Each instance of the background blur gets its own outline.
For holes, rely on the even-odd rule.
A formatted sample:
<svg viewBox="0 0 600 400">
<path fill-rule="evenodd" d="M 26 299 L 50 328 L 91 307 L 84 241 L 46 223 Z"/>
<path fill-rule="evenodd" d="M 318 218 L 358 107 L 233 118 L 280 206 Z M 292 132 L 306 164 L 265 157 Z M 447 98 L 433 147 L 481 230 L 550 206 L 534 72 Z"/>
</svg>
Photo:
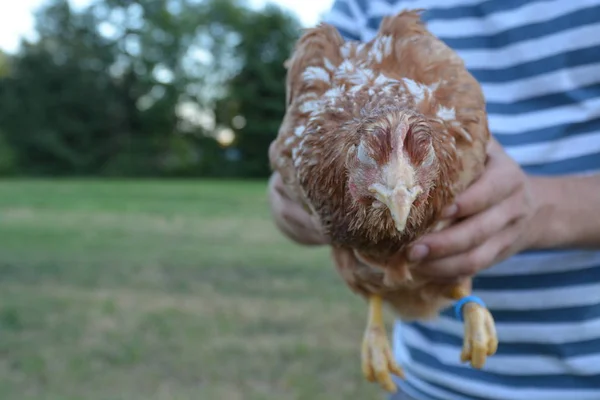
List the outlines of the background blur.
<svg viewBox="0 0 600 400">
<path fill-rule="evenodd" d="M 376 386 L 365 383 L 360 374 L 359 352 L 366 311 L 363 301 L 351 294 L 335 274 L 326 249 L 304 249 L 287 242 L 273 227 L 266 202 L 267 150 L 284 114 L 284 62 L 302 26 L 313 25 L 331 5 L 332 0 L 281 0 L 269 5 L 262 1 L 208 0 L 24 0 L 4 3 L 0 10 L 0 287 L 0 400 L 227 399 L 321 399 L 380 398 Z"/>
</svg>

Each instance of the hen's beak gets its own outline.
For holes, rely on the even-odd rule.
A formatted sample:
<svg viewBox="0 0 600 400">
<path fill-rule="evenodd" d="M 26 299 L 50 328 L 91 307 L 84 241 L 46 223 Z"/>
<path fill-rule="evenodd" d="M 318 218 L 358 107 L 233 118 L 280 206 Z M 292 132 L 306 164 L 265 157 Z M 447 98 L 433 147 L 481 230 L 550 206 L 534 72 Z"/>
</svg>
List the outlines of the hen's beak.
<svg viewBox="0 0 600 400">
<path fill-rule="evenodd" d="M 412 205 L 417 197 L 423 191 L 419 185 L 410 188 L 401 184 L 392 189 L 390 189 L 381 184 L 374 184 L 368 189 L 375 195 L 376 199 L 382 203 L 388 208 L 395 223 L 397 231 L 401 232 L 405 229 Z"/>
</svg>

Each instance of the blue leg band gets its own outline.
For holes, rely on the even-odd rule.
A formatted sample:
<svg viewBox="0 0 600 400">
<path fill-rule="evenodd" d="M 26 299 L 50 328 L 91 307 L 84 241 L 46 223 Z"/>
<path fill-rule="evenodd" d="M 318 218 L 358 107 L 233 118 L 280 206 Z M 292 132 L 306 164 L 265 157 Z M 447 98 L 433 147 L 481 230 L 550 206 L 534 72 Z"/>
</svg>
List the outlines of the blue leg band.
<svg viewBox="0 0 600 400">
<path fill-rule="evenodd" d="M 485 308 L 487 308 L 484 302 L 478 297 L 473 295 L 469 295 L 469 296 L 464 297 L 455 303 L 454 308 L 456 317 L 459 321 L 463 322 L 463 320 L 462 309 L 465 304 L 469 302 L 473 302 L 476 303 Z"/>
</svg>

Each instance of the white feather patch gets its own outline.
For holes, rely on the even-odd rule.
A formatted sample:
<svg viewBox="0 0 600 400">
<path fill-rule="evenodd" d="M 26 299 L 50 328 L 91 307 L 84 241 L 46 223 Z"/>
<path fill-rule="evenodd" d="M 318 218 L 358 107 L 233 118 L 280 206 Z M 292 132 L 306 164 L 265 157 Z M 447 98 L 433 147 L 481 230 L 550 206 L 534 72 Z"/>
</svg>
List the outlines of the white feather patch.
<svg viewBox="0 0 600 400">
<path fill-rule="evenodd" d="M 375 46 L 373 46 L 371 50 L 370 55 L 371 59 L 374 59 L 377 63 L 381 63 L 383 60 L 383 55 L 382 51 L 379 47 Z"/>
<path fill-rule="evenodd" d="M 351 61 L 347 60 L 346 60 L 340 65 L 339 70 L 339 72 L 343 74 L 349 74 L 353 72 L 355 68 L 355 66 Z"/>
<path fill-rule="evenodd" d="M 326 92 L 325 92 L 324 96 L 328 98 L 336 98 L 341 97 L 343 93 L 342 88 L 338 87 L 340 86 L 337 86 L 333 87 Z"/>
<path fill-rule="evenodd" d="M 365 45 L 366 44 L 362 42 L 358 44 L 356 48 L 356 52 L 357 54 L 361 53 L 364 49 Z"/>
<path fill-rule="evenodd" d="M 382 40 L 383 42 L 384 47 L 383 51 L 384 57 L 391 55 L 392 51 L 392 37 L 390 36 L 384 36 Z"/>
<path fill-rule="evenodd" d="M 332 72 L 335 71 L 336 68 L 334 64 L 327 58 L 324 59 L 324 64 L 326 69 Z"/>
<path fill-rule="evenodd" d="M 301 95 L 297 98 L 297 102 L 301 103 L 306 101 L 310 99 L 314 99 L 318 98 L 318 95 L 314 92 L 308 92 Z"/>
<path fill-rule="evenodd" d="M 361 90 L 363 89 L 364 85 L 360 84 L 353 86 L 349 91 L 349 93 L 354 94 L 355 94 Z"/>
<path fill-rule="evenodd" d="M 431 91 L 429 87 L 416 82 L 408 78 L 403 78 L 404 83 L 407 88 L 414 98 L 415 106 L 425 99 L 425 96 L 431 94 Z"/>
<path fill-rule="evenodd" d="M 311 100 L 303 103 L 300 107 L 300 111 L 303 113 L 307 113 L 312 112 L 316 110 L 320 107 L 320 102 L 316 100 Z"/>
<path fill-rule="evenodd" d="M 389 56 L 392 52 L 392 36 L 385 36 L 379 37 L 374 41 L 369 54 L 370 61 L 374 60 L 378 63 L 382 63 L 384 58 Z"/>
<path fill-rule="evenodd" d="M 296 136 L 301 137 L 303 133 L 304 133 L 306 129 L 304 125 L 303 125 L 295 128 L 294 133 Z"/>
<path fill-rule="evenodd" d="M 346 59 L 350 57 L 350 53 L 352 45 L 352 43 L 350 42 L 346 42 L 340 49 L 340 50 L 342 57 Z"/>
<path fill-rule="evenodd" d="M 433 92 L 437 90 L 441 82 L 439 81 L 433 83 L 429 85 L 428 86 L 429 90 Z"/>
<path fill-rule="evenodd" d="M 303 72 L 303 77 L 305 81 L 311 81 L 320 80 L 329 84 L 330 80 L 330 76 L 328 72 L 322 67 L 310 66 Z"/>
<path fill-rule="evenodd" d="M 457 119 L 456 118 L 456 114 L 454 108 L 447 108 L 441 105 L 440 105 L 437 112 L 437 115 L 440 119 L 448 121 Z"/>
<path fill-rule="evenodd" d="M 390 78 L 387 77 L 383 74 L 379 74 L 375 80 L 374 83 L 376 85 L 385 85 L 389 83 L 399 82 L 397 80 Z"/>
<path fill-rule="evenodd" d="M 374 73 L 371 69 L 363 68 L 358 68 L 353 73 L 348 76 L 348 81 L 354 85 L 363 84 L 368 84 L 372 81 L 374 77 Z"/>
</svg>

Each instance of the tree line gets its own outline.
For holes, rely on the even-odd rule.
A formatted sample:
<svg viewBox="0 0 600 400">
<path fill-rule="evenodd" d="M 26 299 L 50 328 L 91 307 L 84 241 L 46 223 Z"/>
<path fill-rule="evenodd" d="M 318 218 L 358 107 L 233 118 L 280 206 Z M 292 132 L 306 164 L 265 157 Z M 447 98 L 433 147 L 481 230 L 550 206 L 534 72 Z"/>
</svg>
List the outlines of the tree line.
<svg viewBox="0 0 600 400">
<path fill-rule="evenodd" d="M 74 9 L 67 0 L 51 0 L 36 12 L 35 39 L 23 40 L 16 54 L 0 54 L 0 176 L 202 177 L 266 177 L 269 173 L 267 152 L 285 112 L 285 62 L 302 28 L 295 17 L 274 6 L 253 10 L 240 0 L 96 0 L 84 9 Z"/>
</svg>

